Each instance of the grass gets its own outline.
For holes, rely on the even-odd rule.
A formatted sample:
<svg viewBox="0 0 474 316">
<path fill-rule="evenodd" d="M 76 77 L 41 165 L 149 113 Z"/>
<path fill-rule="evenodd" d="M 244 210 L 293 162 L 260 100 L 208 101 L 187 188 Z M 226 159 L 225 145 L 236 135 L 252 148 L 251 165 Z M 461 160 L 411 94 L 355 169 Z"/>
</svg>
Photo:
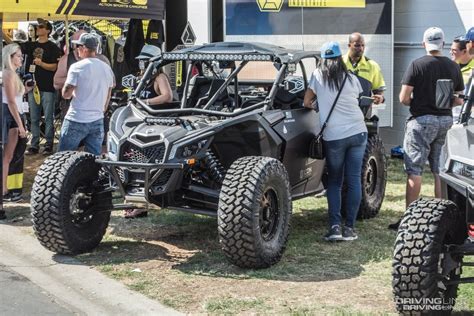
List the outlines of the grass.
<svg viewBox="0 0 474 316">
<path fill-rule="evenodd" d="M 241 269 L 228 263 L 220 248 L 217 238 L 217 225 L 215 219 L 201 216 L 164 210 L 137 221 L 125 221 L 120 217 L 113 217 L 106 239 L 95 252 L 79 257 L 85 262 L 95 266 L 103 272 L 123 282 L 133 289 L 145 294 L 181 311 L 190 313 L 231 314 L 243 313 L 305 315 L 321 314 L 345 315 L 393 313 L 390 276 L 392 250 L 395 233 L 386 229 L 387 224 L 398 219 L 404 210 L 405 177 L 402 172 L 402 164 L 398 161 L 391 161 L 385 202 L 380 213 L 376 218 L 356 223 L 360 239 L 353 243 L 326 243 L 321 239 L 327 227 L 327 203 L 325 198 L 307 198 L 295 202 L 290 236 L 286 251 L 280 263 L 268 269 L 254 270 Z M 428 174 L 421 194 L 432 196 L 432 179 Z M 338 298 L 344 296 L 344 305 Z M 132 272 L 138 267 L 141 272 Z"/>
<path fill-rule="evenodd" d="M 351 243 L 326 243 L 321 239 L 327 228 L 327 204 L 325 198 L 305 198 L 294 203 L 291 231 L 286 251 L 280 263 L 268 269 L 256 270 L 241 269 L 228 263 L 219 246 L 216 219 L 202 216 L 163 210 L 150 213 L 149 217 L 135 220 L 125 220 L 121 214 L 114 214 L 104 240 L 95 251 L 78 256 L 81 261 L 122 282 L 132 289 L 185 313 L 220 315 L 249 314 L 320 315 L 390 315 L 395 314 L 391 290 L 391 262 L 395 233 L 386 228 L 388 224 L 397 220 L 404 211 L 405 178 L 401 161 L 390 160 L 385 198 L 379 215 L 374 219 L 356 222 L 359 240 Z M 474 284 L 460 285 L 456 311 L 474 310 Z M 430 174 L 425 174 L 421 195 L 433 196 L 433 179 Z M 463 277 L 474 276 L 474 269 L 464 271 Z"/>
</svg>

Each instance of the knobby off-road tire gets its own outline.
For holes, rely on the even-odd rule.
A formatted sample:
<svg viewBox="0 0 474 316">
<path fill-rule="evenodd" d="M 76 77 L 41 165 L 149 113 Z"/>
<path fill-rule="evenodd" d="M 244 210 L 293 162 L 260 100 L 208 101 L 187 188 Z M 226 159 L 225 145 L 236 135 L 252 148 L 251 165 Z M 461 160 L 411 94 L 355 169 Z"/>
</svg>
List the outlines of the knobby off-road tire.
<svg viewBox="0 0 474 316">
<path fill-rule="evenodd" d="M 384 198 L 387 175 L 387 163 L 384 151 L 383 142 L 377 134 L 368 138 L 366 149 L 363 160 L 361 180 L 362 182 L 362 199 L 358 214 L 358 219 L 369 219 L 375 217 L 379 212 Z"/>
<path fill-rule="evenodd" d="M 218 229 L 220 244 L 227 258 L 235 265 L 245 268 L 266 268 L 276 263 L 280 260 L 285 249 L 289 231 L 292 206 L 288 175 L 284 167 L 278 160 L 266 157 L 255 157 L 251 156 L 237 159 L 227 171 L 221 190 L 218 207 Z"/>
<path fill-rule="evenodd" d="M 110 217 L 110 212 L 100 212 L 87 216 L 81 216 L 80 211 L 84 193 L 89 196 L 94 189 L 93 185 L 98 178 L 100 166 L 95 161 L 95 156 L 91 154 L 82 152 L 59 152 L 47 159 L 40 168 L 35 178 L 32 190 L 31 201 L 31 208 L 33 227 L 37 238 L 44 247 L 51 251 L 62 254 L 77 254 L 92 250 L 100 243 L 107 228 Z"/>
<path fill-rule="evenodd" d="M 422 198 L 412 203 L 407 210 L 402 220 L 396 237 L 392 270 L 392 283 L 394 296 L 398 311 L 404 315 L 437 314 L 448 313 L 453 307 L 457 292 L 458 285 L 446 285 L 445 281 L 458 279 L 460 275 L 455 271 L 460 268 L 462 257 L 456 257 L 443 253 L 444 245 L 463 243 L 466 237 L 466 230 L 460 233 L 459 229 L 462 225 L 463 219 L 455 204 L 447 200 Z M 418 311 L 410 310 L 414 304 L 420 309 L 433 308 L 431 300 L 436 299 L 441 301 L 440 309 L 446 309 L 438 312 L 432 310 Z M 449 260 L 451 268 L 441 272 L 447 261 L 444 260 Z M 419 303 L 415 300 L 421 300 Z"/>
<path fill-rule="evenodd" d="M 377 134 L 368 138 L 367 144 L 363 159 L 361 175 L 361 182 L 362 196 L 360 206 L 358 212 L 357 219 L 371 219 L 378 215 L 380 209 L 384 198 L 387 175 L 387 161 L 385 156 L 383 143 Z M 346 196 L 347 188 L 345 184 L 344 184 L 342 192 L 341 203 L 341 214 L 344 218 L 346 214 Z"/>
</svg>

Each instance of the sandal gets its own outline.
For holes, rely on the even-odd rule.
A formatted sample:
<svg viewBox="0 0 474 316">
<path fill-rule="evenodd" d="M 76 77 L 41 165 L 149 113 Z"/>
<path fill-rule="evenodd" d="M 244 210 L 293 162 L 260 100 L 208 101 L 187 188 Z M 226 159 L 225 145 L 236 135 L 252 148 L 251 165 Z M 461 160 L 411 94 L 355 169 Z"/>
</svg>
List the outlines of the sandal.
<svg viewBox="0 0 474 316">
<path fill-rule="evenodd" d="M 130 210 L 125 210 L 124 217 L 124 218 L 129 219 L 139 218 L 143 217 L 147 217 L 148 213 L 145 209 L 128 209 Z"/>
</svg>

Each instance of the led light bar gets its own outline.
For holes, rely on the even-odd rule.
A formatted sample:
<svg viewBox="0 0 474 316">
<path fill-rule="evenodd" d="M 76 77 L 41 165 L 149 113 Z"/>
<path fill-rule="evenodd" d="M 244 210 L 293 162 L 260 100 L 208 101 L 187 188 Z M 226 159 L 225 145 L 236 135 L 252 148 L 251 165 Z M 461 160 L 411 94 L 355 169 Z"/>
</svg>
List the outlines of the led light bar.
<svg viewBox="0 0 474 316">
<path fill-rule="evenodd" d="M 191 54 L 183 53 L 174 53 L 171 52 L 163 54 L 163 59 L 168 60 L 203 60 L 234 61 L 272 61 L 273 59 L 271 55 L 257 54 L 244 54 L 246 55 L 238 54 L 219 54 L 197 53 L 189 53 Z"/>
</svg>

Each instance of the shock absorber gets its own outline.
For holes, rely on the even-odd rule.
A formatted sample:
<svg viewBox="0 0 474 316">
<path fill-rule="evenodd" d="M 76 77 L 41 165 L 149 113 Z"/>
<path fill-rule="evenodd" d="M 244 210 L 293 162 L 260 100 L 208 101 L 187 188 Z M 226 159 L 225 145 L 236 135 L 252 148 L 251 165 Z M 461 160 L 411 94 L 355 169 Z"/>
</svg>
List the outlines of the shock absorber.
<svg viewBox="0 0 474 316">
<path fill-rule="evenodd" d="M 216 158 L 215 154 L 210 151 L 207 151 L 204 160 L 204 164 L 211 178 L 215 181 L 220 184 L 223 182 L 225 175 L 225 170 L 218 159 Z"/>
</svg>

